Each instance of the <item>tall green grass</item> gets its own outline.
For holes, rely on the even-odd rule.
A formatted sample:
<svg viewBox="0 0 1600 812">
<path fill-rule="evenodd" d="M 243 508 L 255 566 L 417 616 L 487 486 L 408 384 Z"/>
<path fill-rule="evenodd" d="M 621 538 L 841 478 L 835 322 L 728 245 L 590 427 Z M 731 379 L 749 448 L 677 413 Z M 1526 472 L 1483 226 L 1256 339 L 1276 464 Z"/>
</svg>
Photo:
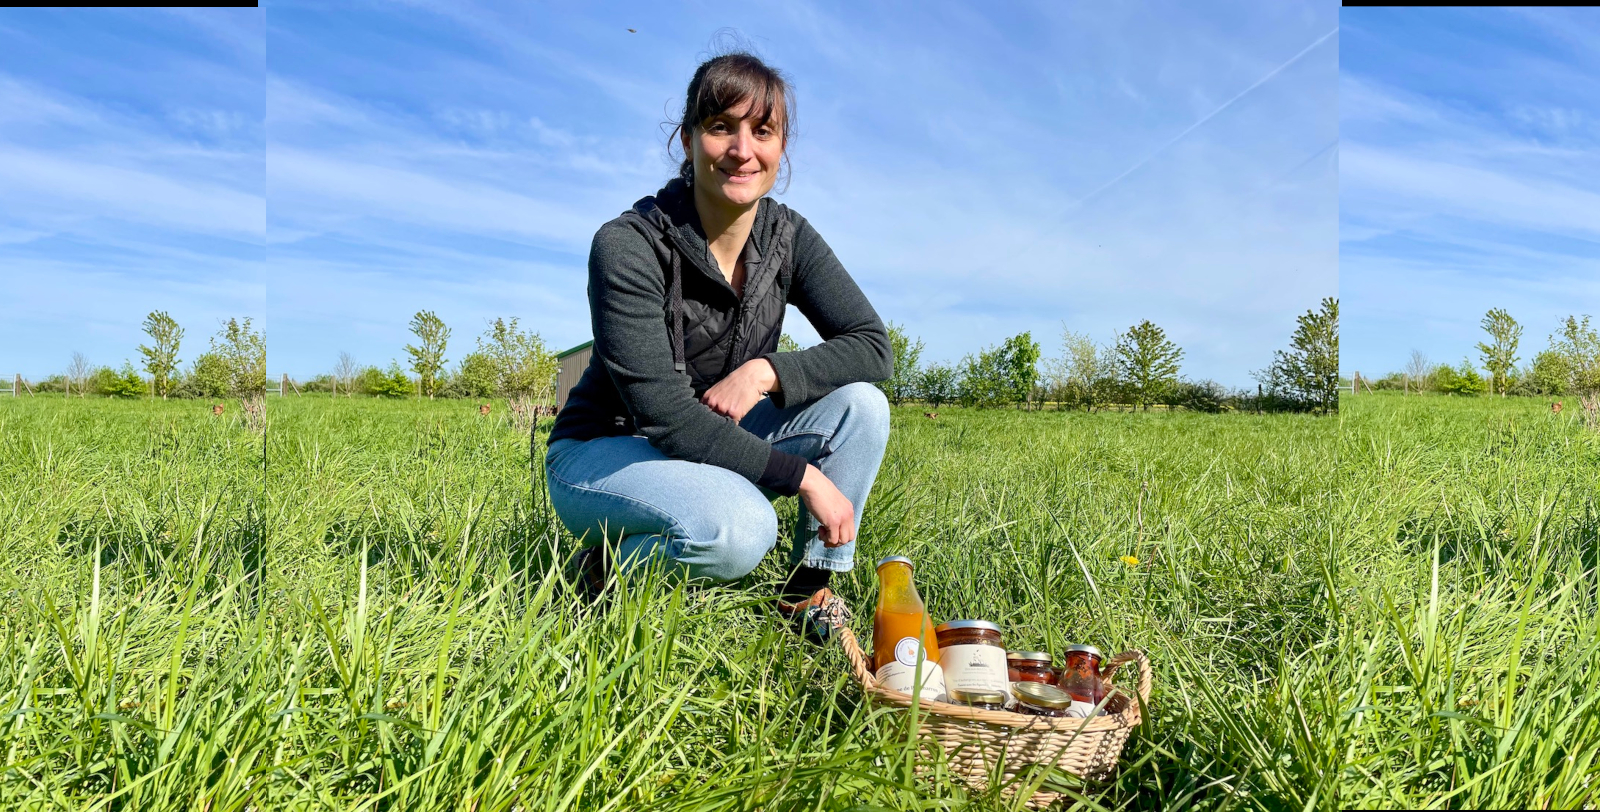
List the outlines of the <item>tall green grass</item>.
<svg viewBox="0 0 1600 812">
<path fill-rule="evenodd" d="M 864 704 L 838 649 L 805 646 L 766 612 L 779 555 L 741 584 L 700 589 L 641 573 L 602 606 L 582 607 L 559 582 L 558 565 L 572 544 L 550 512 L 540 477 L 543 431 L 537 444 L 467 403 L 308 399 L 273 399 L 263 481 L 260 438 L 187 404 L 0 403 L 0 532 L 9 565 L 0 666 L 1 807 L 33 809 L 1003 809 L 1007 800 L 968 792 L 910 739 L 905 715 Z M 1156 696 L 1113 781 L 1093 786 L 1040 775 L 1093 807 L 1247 809 L 1594 805 L 1600 729 L 1595 553 L 1600 524 L 1600 444 L 1537 402 L 1372 396 L 1346 400 L 1342 417 L 943 411 L 937 421 L 897 409 L 889 454 L 866 510 L 858 563 L 896 552 L 914 557 L 919 588 L 937 617 L 982 616 L 1002 623 L 1009 643 L 1059 650 L 1070 641 L 1152 653 Z M 866 565 L 838 582 L 865 633 L 875 584 Z"/>
</svg>

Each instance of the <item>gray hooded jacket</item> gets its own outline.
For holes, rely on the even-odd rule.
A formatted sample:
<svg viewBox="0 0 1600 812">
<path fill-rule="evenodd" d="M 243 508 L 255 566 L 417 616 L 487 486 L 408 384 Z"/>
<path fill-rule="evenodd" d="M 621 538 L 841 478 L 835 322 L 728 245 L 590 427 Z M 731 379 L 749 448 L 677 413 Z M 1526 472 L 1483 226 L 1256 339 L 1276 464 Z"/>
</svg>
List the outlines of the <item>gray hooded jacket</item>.
<svg viewBox="0 0 1600 812">
<path fill-rule="evenodd" d="M 892 352 L 883 322 L 825 242 L 800 215 L 769 199 L 762 199 L 744 253 L 746 276 L 743 298 L 733 292 L 712 257 L 687 185 L 677 179 L 599 229 L 590 248 L 588 289 L 594 344 L 591 360 L 557 418 L 549 441 L 641 434 L 670 458 L 719 465 L 783 495 L 797 494 L 806 459 L 781 451 L 698 401 L 701 393 L 754 357 L 770 360 L 782 389 L 770 395 L 779 408 L 813 401 L 850 382 L 884 380 L 892 375 Z M 787 303 L 796 306 L 825 341 L 800 352 L 776 353 Z"/>
</svg>

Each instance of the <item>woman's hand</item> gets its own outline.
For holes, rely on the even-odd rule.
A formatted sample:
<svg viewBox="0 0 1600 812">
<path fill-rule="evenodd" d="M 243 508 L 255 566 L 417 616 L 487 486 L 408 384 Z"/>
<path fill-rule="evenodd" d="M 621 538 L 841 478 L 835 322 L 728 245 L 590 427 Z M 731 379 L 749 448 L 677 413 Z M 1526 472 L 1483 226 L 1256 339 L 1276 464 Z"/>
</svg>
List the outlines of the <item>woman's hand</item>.
<svg viewBox="0 0 1600 812">
<path fill-rule="evenodd" d="M 765 359 L 758 358 L 745 363 L 710 388 L 701 396 L 700 401 L 715 412 L 732 418 L 735 422 L 739 422 L 766 393 L 779 390 L 777 375 L 771 363 Z"/>
<path fill-rule="evenodd" d="M 818 536 L 828 548 L 839 547 L 855 540 L 854 506 L 815 465 L 808 464 L 800 487 L 799 496 L 809 512 L 820 524 Z"/>
</svg>

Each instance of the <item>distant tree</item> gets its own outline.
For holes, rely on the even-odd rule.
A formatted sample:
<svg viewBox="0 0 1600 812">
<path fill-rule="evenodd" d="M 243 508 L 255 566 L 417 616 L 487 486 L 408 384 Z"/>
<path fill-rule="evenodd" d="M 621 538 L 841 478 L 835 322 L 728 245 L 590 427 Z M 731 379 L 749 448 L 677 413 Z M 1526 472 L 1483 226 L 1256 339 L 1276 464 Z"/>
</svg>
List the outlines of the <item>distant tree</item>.
<svg viewBox="0 0 1600 812">
<path fill-rule="evenodd" d="M 944 403 L 954 400 L 958 395 L 956 370 L 947 364 L 935 363 L 925 368 L 921 374 L 920 389 L 921 397 L 936 409 Z"/>
<path fill-rule="evenodd" d="M 1555 349 L 1548 349 L 1538 353 L 1525 373 L 1521 376 L 1525 386 L 1531 395 L 1541 395 L 1560 396 L 1566 394 L 1573 376 L 1570 363 L 1563 353 Z"/>
<path fill-rule="evenodd" d="M 913 340 L 900 325 L 890 322 L 887 327 L 893 358 L 893 373 L 891 377 L 875 384 L 893 404 L 898 405 L 917 396 L 920 373 L 919 363 L 924 347 L 923 341 L 919 339 Z"/>
<path fill-rule="evenodd" d="M 488 357 L 496 373 L 496 392 L 509 400 L 517 425 L 524 427 L 533 421 L 532 407 L 550 400 L 553 394 L 559 362 L 555 354 L 535 332 L 519 330 L 517 317 L 506 320 L 497 318 L 478 340 L 477 351 Z"/>
<path fill-rule="evenodd" d="M 1482 328 L 1490 334 L 1490 343 L 1481 342 L 1476 345 L 1481 357 L 1484 368 L 1490 372 L 1490 394 L 1499 393 L 1503 398 L 1508 387 L 1508 374 L 1515 366 L 1518 359 L 1517 350 L 1523 328 L 1503 308 L 1495 308 L 1488 311 L 1481 322 Z"/>
<path fill-rule="evenodd" d="M 411 359 L 410 367 L 418 376 L 421 393 L 432 399 L 440 387 L 439 375 L 446 362 L 444 354 L 451 329 L 432 311 L 418 311 L 410 321 L 410 329 L 419 339 L 419 345 L 406 344 L 405 349 Z"/>
<path fill-rule="evenodd" d="M 151 338 L 153 346 L 139 345 L 138 349 L 144 359 L 143 369 L 151 375 L 151 391 L 165 400 L 175 386 L 173 375 L 180 362 L 177 355 L 184 331 L 166 311 L 154 311 L 148 314 L 143 324 L 143 329 Z"/>
<path fill-rule="evenodd" d="M 1087 334 L 1063 330 L 1062 342 L 1065 385 L 1071 390 L 1075 390 L 1076 399 L 1092 412 L 1098 395 L 1102 395 L 1096 384 L 1116 374 L 1115 358 L 1112 353 L 1099 345 Z"/>
<path fill-rule="evenodd" d="M 265 397 L 266 385 L 265 359 L 266 355 L 264 334 L 252 327 L 252 319 L 247 317 L 241 320 L 230 318 L 210 340 L 210 352 L 220 358 L 228 371 L 227 395 L 249 401 Z"/>
<path fill-rule="evenodd" d="M 363 388 L 366 393 L 377 397 L 392 398 L 404 398 L 412 396 L 415 391 L 414 384 L 397 361 L 392 360 L 386 371 L 370 367 L 362 376 Z"/>
<path fill-rule="evenodd" d="M 1010 399 L 1021 404 L 1031 402 L 1033 393 L 1038 377 L 1037 365 L 1040 355 L 1040 345 L 1031 338 L 1030 330 L 1008 339 L 1002 346 L 1003 360 L 1006 377 L 1011 390 Z"/>
<path fill-rule="evenodd" d="M 1163 330 L 1148 320 L 1144 320 L 1119 337 L 1115 349 L 1120 375 L 1134 404 L 1147 410 L 1150 402 L 1158 402 L 1178 381 L 1179 366 L 1184 351 L 1166 337 Z"/>
<path fill-rule="evenodd" d="M 1009 367 L 1003 347 L 986 347 L 977 353 L 964 356 L 957 369 L 957 390 L 959 400 L 966 406 L 985 408 L 1003 405 L 1010 402 L 1014 395 L 1014 385 L 1009 376 Z"/>
<path fill-rule="evenodd" d="M 67 381 L 72 390 L 76 391 L 81 397 L 85 396 L 89 379 L 95 370 L 86 357 L 80 352 L 74 350 L 66 374 Z"/>
<path fill-rule="evenodd" d="M 229 397 L 232 383 L 232 374 L 227 362 L 220 354 L 209 352 L 203 352 L 192 361 L 190 369 L 184 376 L 176 392 L 184 397 L 216 399 Z"/>
<path fill-rule="evenodd" d="M 120 371 L 114 371 L 108 368 L 102 368 L 96 376 L 96 393 L 109 397 L 133 399 L 143 397 L 150 391 L 144 380 L 130 362 L 125 361 Z"/>
<path fill-rule="evenodd" d="M 362 368 L 350 353 L 341 351 L 333 372 L 333 377 L 342 391 L 349 397 L 352 393 L 357 377 L 361 374 Z"/>
<path fill-rule="evenodd" d="M 1437 385 L 1440 392 L 1451 395 L 1474 396 L 1485 394 L 1489 385 L 1477 372 L 1470 359 L 1464 358 L 1459 368 L 1452 368 L 1447 365 L 1441 365 L 1436 372 Z"/>
<path fill-rule="evenodd" d="M 485 353 L 474 351 L 466 354 L 458 364 L 455 372 L 451 375 L 449 388 L 451 394 L 457 397 L 478 398 L 491 398 L 497 395 L 499 383 L 499 374 L 494 361 Z"/>
<path fill-rule="evenodd" d="M 786 333 L 781 333 L 776 352 L 795 352 L 802 349 L 798 343 L 793 337 Z"/>
<path fill-rule="evenodd" d="M 1409 385 L 1415 387 L 1419 393 L 1429 386 L 1434 366 L 1424 353 L 1414 348 L 1405 369 L 1405 374 L 1409 380 Z"/>
<path fill-rule="evenodd" d="M 1551 336 L 1551 348 L 1562 355 L 1569 368 L 1569 375 L 1566 389 L 1568 393 L 1591 398 L 1600 392 L 1600 335 L 1592 325 L 1590 317 L 1586 315 L 1580 319 L 1569 315 L 1563 322 L 1559 332 Z"/>
<path fill-rule="evenodd" d="M 1297 318 L 1298 326 L 1291 339 L 1291 348 L 1287 351 L 1277 351 L 1268 369 L 1256 373 L 1256 378 L 1278 399 L 1297 408 L 1317 409 L 1326 415 L 1337 408 L 1339 335 L 1338 320 L 1338 299 L 1329 297 L 1322 300 L 1319 311 L 1309 311 Z"/>
</svg>

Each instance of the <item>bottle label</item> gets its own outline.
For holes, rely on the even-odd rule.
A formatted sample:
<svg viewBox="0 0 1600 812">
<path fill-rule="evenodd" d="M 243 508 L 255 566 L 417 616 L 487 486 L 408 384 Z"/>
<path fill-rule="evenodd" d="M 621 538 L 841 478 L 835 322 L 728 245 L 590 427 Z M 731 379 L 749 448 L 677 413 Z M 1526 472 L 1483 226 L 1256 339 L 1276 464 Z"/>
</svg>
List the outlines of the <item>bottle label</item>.
<svg viewBox="0 0 1600 812">
<path fill-rule="evenodd" d="M 907 665 L 897 660 L 884 665 L 875 676 L 879 686 L 906 694 L 915 694 L 917 665 Z M 925 702 L 934 701 L 944 701 L 946 696 L 945 682 L 943 672 L 938 663 L 925 660 L 919 665 L 922 673 L 921 700 Z"/>
<path fill-rule="evenodd" d="M 895 661 L 907 666 L 915 666 L 920 658 L 920 640 L 915 637 L 905 637 L 898 641 L 895 647 Z"/>
<path fill-rule="evenodd" d="M 996 646 L 980 645 L 958 645 L 940 648 L 940 664 L 944 672 L 948 689 L 972 692 L 992 692 L 1004 694 L 1009 700 L 1011 696 L 1005 649 Z"/>
</svg>

